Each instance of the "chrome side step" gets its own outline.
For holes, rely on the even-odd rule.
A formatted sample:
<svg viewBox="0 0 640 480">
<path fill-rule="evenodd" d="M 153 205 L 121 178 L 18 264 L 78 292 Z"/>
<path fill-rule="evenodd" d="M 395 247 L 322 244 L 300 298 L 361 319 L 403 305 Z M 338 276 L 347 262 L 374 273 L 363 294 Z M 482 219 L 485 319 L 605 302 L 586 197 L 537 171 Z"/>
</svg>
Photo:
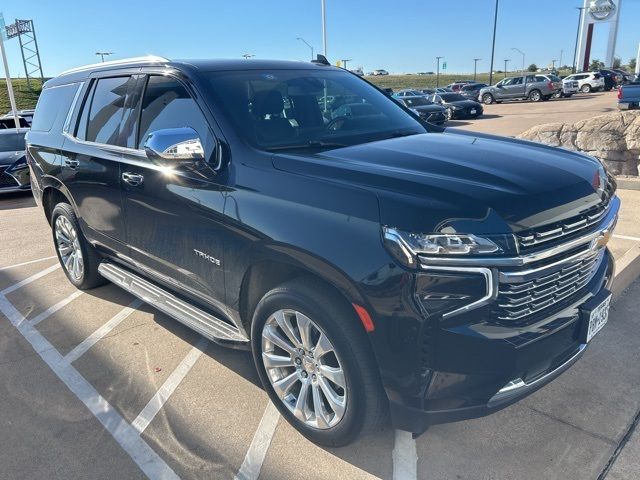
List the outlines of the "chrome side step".
<svg viewBox="0 0 640 480">
<path fill-rule="evenodd" d="M 103 277 L 166 314 L 208 338 L 212 340 L 221 340 L 237 342 L 248 342 L 249 340 L 244 333 L 228 323 L 182 300 L 151 282 L 112 263 L 103 262 L 99 266 L 98 271 Z"/>
</svg>

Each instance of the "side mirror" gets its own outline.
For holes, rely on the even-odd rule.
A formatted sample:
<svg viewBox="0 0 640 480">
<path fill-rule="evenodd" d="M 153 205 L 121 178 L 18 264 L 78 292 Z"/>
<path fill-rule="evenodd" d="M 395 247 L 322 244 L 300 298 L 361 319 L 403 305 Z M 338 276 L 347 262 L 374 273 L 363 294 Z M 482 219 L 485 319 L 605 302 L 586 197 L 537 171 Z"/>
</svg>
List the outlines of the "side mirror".
<svg viewBox="0 0 640 480">
<path fill-rule="evenodd" d="M 188 163 L 193 163 L 205 159 L 205 152 L 198 134 L 195 130 L 189 127 L 183 127 L 181 128 L 175 128 L 158 130 L 151 133 L 145 142 L 144 149 L 146 154 L 149 159 L 156 162 L 181 164 Z"/>
</svg>

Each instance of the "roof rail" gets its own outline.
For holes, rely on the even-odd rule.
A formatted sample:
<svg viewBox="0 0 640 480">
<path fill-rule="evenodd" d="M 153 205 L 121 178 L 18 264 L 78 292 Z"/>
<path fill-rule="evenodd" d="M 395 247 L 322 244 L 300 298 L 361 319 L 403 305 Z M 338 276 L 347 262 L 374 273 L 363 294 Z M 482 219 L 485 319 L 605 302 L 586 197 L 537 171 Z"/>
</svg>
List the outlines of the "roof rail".
<svg viewBox="0 0 640 480">
<path fill-rule="evenodd" d="M 123 59 L 104 62 L 97 63 L 74 68 L 61 72 L 60 75 L 71 73 L 78 72 L 103 66 L 113 66 L 124 65 L 134 63 L 148 62 L 150 63 L 154 62 L 158 63 L 171 61 L 164 57 L 152 55 L 147 56 L 134 57 Z"/>
</svg>

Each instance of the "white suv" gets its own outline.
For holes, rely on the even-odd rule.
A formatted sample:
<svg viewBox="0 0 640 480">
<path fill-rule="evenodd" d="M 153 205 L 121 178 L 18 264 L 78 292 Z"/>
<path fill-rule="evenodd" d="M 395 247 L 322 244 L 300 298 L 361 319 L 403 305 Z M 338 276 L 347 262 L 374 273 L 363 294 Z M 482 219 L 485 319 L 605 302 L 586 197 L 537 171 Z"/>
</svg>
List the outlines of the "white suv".
<svg viewBox="0 0 640 480">
<path fill-rule="evenodd" d="M 564 81 L 574 80 L 578 81 L 578 87 L 581 92 L 585 93 L 589 93 L 595 91 L 603 90 L 605 86 L 605 80 L 603 76 L 599 73 L 595 72 L 584 72 L 571 75 L 565 78 Z"/>
</svg>

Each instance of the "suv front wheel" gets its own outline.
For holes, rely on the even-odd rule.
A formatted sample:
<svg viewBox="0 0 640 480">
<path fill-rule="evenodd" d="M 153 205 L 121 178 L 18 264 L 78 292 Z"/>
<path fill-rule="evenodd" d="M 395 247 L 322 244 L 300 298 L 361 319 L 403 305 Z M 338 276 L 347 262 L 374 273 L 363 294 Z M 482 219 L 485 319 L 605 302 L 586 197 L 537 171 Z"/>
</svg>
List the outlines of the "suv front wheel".
<svg viewBox="0 0 640 480">
<path fill-rule="evenodd" d="M 495 99 L 494 99 L 493 95 L 489 93 L 485 93 L 482 97 L 482 101 L 483 103 L 488 105 L 493 103 Z"/>
<path fill-rule="evenodd" d="M 264 387 L 281 414 L 299 431 L 311 441 L 328 446 L 341 446 L 350 443 L 362 432 L 377 428 L 385 417 L 386 404 L 374 357 L 365 333 L 348 304 L 328 287 L 312 278 L 303 277 L 288 282 L 268 292 L 256 307 L 252 324 L 252 348 L 255 364 Z"/>
<path fill-rule="evenodd" d="M 580 88 L 581 92 L 586 93 L 590 93 L 592 89 L 591 85 L 589 84 L 585 84 Z"/>
</svg>

